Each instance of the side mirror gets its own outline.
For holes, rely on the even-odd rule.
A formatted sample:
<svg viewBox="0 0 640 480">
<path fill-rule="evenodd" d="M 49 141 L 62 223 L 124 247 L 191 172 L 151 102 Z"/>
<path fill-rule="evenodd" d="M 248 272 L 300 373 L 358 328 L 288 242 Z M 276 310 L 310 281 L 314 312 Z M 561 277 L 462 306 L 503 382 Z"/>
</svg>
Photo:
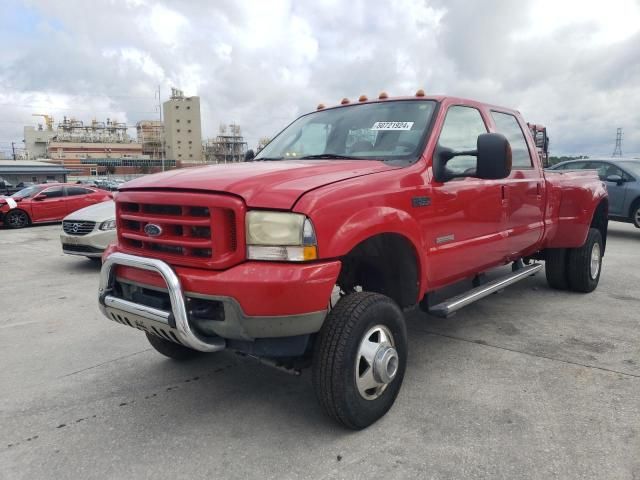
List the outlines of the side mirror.
<svg viewBox="0 0 640 480">
<path fill-rule="evenodd" d="M 249 149 L 245 154 L 244 159 L 245 162 L 249 161 L 253 161 L 253 160 L 255 157 L 255 153 L 253 149 Z"/>
<path fill-rule="evenodd" d="M 613 174 L 615 175 L 609 175 L 606 177 L 606 181 L 609 182 L 615 183 L 618 185 L 622 185 L 624 182 L 622 176 Z"/>
<path fill-rule="evenodd" d="M 42 201 L 46 199 L 47 198 L 46 194 L 39 194 L 34 197 L 33 198 L 34 201 Z"/>
<path fill-rule="evenodd" d="M 478 160 L 476 177 L 483 179 L 502 179 L 508 177 L 511 172 L 512 166 L 512 151 L 508 140 L 502 135 L 498 133 L 489 133 L 479 135 L 477 141 L 477 156 Z"/>
<path fill-rule="evenodd" d="M 512 164 L 512 153 L 509 141 L 500 133 L 486 133 L 478 135 L 477 142 L 477 149 L 472 151 L 456 151 L 438 146 L 434 154 L 433 167 L 434 178 L 440 182 L 445 182 L 454 178 L 471 177 L 486 179 L 502 179 L 508 177 L 511 172 Z M 457 156 L 477 156 L 476 168 L 467 170 L 461 173 L 454 172 L 445 167 L 448 161 Z"/>
</svg>

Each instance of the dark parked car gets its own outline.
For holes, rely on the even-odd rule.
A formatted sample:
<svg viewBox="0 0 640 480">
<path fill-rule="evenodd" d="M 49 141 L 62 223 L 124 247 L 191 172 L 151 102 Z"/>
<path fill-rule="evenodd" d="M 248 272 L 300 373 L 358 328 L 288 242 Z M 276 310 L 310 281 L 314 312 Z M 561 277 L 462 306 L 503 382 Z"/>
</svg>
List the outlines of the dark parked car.
<svg viewBox="0 0 640 480">
<path fill-rule="evenodd" d="M 556 164 L 549 170 L 583 170 L 588 169 L 597 170 L 600 179 L 607 184 L 609 195 L 609 217 L 614 220 L 633 223 L 636 227 L 640 228 L 640 160 L 610 159 L 585 159 L 567 161 Z"/>
</svg>

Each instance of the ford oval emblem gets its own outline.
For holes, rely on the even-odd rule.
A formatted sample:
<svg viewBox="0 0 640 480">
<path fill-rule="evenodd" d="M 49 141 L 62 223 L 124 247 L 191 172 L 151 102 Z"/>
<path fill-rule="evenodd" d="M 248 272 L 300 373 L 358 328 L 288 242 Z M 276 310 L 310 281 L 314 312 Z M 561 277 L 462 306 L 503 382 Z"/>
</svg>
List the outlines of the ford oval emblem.
<svg viewBox="0 0 640 480">
<path fill-rule="evenodd" d="M 147 224 L 144 228 L 144 232 L 149 236 L 155 237 L 161 235 L 163 230 L 162 229 L 159 225 L 153 224 Z"/>
</svg>

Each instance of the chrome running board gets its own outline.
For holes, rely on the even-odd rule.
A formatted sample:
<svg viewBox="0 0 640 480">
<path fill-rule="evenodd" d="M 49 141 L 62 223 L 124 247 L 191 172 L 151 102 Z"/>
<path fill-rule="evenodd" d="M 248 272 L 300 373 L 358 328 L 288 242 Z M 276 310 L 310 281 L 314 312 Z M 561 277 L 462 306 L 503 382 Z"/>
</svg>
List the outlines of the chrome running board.
<svg viewBox="0 0 640 480">
<path fill-rule="evenodd" d="M 460 309 L 474 302 L 490 295 L 505 288 L 506 287 L 535 274 L 543 268 L 543 264 L 535 264 L 526 266 L 517 270 L 513 273 L 489 282 L 446 300 L 428 309 L 429 313 L 435 316 L 447 318 Z"/>
</svg>

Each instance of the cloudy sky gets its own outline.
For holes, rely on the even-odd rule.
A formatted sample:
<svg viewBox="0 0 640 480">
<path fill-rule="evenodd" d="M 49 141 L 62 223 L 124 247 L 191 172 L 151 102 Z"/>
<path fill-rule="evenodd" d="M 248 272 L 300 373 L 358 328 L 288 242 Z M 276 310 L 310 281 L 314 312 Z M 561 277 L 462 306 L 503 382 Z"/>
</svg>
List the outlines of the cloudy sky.
<svg viewBox="0 0 640 480">
<path fill-rule="evenodd" d="M 22 141 L 22 126 L 37 123 L 32 113 L 52 113 L 58 122 L 65 115 L 87 121 L 109 117 L 133 125 L 139 120 L 157 118 L 157 89 L 159 84 L 164 101 L 173 85 L 202 98 L 203 136 L 215 136 L 219 123 L 239 122 L 252 148 L 260 136 L 271 136 L 296 116 L 316 107 L 317 103 L 336 104 L 343 96 L 376 95 L 384 89 L 391 95 L 407 95 L 422 87 L 428 92 L 468 97 L 519 109 L 528 121 L 546 124 L 550 130 L 552 154 L 611 155 L 617 127 L 624 127 L 624 155 L 640 154 L 640 0 L 531 0 L 525 3 L 508 0 L 397 0 L 387 2 L 318 0 L 308 1 L 181 1 L 109 0 L 28 1 L 2 0 L 0 10 L 3 20 L 0 38 L 0 151 L 10 149 L 10 141 Z"/>
</svg>

